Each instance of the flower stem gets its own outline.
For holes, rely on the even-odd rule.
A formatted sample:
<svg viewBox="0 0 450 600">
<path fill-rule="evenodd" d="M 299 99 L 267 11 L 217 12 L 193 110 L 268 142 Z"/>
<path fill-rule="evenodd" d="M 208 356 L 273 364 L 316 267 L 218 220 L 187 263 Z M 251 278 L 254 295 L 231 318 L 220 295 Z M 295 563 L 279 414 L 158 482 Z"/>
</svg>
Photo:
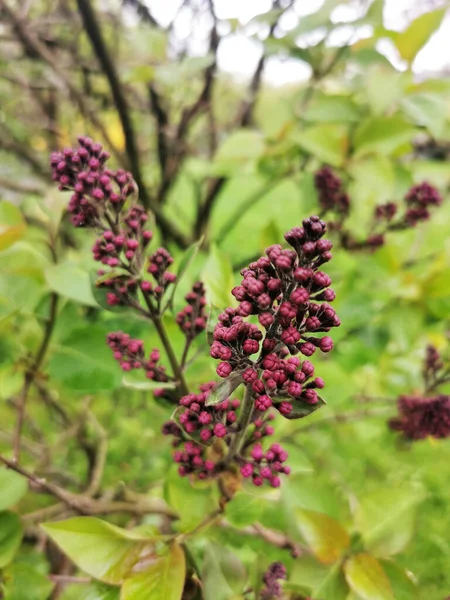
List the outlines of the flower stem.
<svg viewBox="0 0 450 600">
<path fill-rule="evenodd" d="M 174 375 L 178 383 L 179 390 L 182 395 L 186 395 L 190 392 L 184 377 L 183 370 L 177 359 L 162 319 L 155 308 L 151 301 L 151 299 L 148 294 L 144 292 L 144 297 L 150 316 L 153 321 L 168 358 Z"/>
<path fill-rule="evenodd" d="M 254 406 L 253 392 L 251 386 L 247 385 L 238 422 L 238 432 L 235 434 L 229 447 L 228 453 L 224 461 L 224 465 L 228 466 L 236 455 L 239 453 L 244 442 L 247 429 L 252 417 Z"/>
</svg>

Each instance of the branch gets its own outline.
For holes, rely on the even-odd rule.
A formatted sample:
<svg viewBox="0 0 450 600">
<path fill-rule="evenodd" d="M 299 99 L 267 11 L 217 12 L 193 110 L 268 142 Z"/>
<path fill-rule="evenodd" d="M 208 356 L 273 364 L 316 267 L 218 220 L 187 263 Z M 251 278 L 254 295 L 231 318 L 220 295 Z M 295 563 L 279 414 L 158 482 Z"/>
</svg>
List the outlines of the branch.
<svg viewBox="0 0 450 600">
<path fill-rule="evenodd" d="M 167 129 L 169 122 L 167 111 L 163 107 L 160 97 L 154 85 L 149 83 L 149 88 L 150 108 L 156 120 L 157 132 L 157 145 L 161 176 L 161 182 L 165 179 L 166 166 L 169 154 L 169 145 L 167 137 Z"/>
<path fill-rule="evenodd" d="M 212 93 L 217 67 L 217 52 L 220 40 L 217 29 L 217 19 L 214 9 L 213 0 L 209 0 L 209 8 L 214 22 L 210 33 L 209 52 L 213 56 L 212 64 L 205 69 L 203 87 L 196 101 L 189 107 L 183 110 L 173 141 L 169 144 L 166 131 L 168 117 L 162 127 L 154 106 L 155 96 L 153 100 L 153 111 L 158 121 L 158 137 L 163 136 L 166 149 L 170 147 L 170 152 L 166 151 L 164 161 L 161 161 L 161 151 L 160 156 L 161 172 L 162 176 L 161 183 L 157 196 L 157 203 L 161 205 L 175 181 L 177 175 L 182 165 L 187 152 L 186 138 L 192 124 L 196 118 L 211 106 Z M 152 94 L 152 86 L 149 90 Z M 153 87 L 153 94 L 156 92 Z"/>
<path fill-rule="evenodd" d="M 44 478 L 40 478 L 29 471 L 14 461 L 0 454 L 0 461 L 11 469 L 27 478 L 34 486 L 47 492 L 51 495 L 57 498 L 75 512 L 84 515 L 94 515 L 120 513 L 128 513 L 136 515 L 157 514 L 168 516 L 170 518 L 177 518 L 177 515 L 161 501 L 157 499 L 148 500 L 140 498 L 133 501 L 111 501 L 99 499 L 93 499 L 81 494 L 74 494 L 48 481 Z M 51 513 L 56 512 L 56 507 L 61 508 L 59 503 L 55 508 L 49 507 L 46 510 Z"/>
<path fill-rule="evenodd" d="M 283 549 L 289 550 L 292 556 L 295 558 L 299 557 L 309 552 L 307 548 L 290 539 L 288 536 L 282 533 L 265 527 L 259 523 L 255 523 L 252 528 L 256 534 L 270 544 Z"/>
<path fill-rule="evenodd" d="M 135 10 L 142 21 L 155 27 L 159 27 L 159 24 L 153 16 L 150 11 L 148 7 L 145 3 L 140 0 L 122 0 L 123 5 L 132 7 Z"/>
<path fill-rule="evenodd" d="M 28 368 L 25 374 L 24 381 L 19 400 L 18 415 L 14 439 L 14 458 L 17 463 L 20 457 L 21 436 L 25 414 L 26 404 L 29 392 L 31 387 L 44 359 L 49 344 L 56 320 L 58 300 L 58 296 L 54 291 L 50 298 L 50 309 L 49 314 L 44 331 L 44 335 L 36 356 L 30 368 Z"/>
<path fill-rule="evenodd" d="M 46 180 L 50 180 L 50 176 L 48 171 L 32 151 L 31 152 L 28 146 L 17 141 L 4 135 L 3 130 L 0 134 L 0 150 L 13 153 L 20 159 L 27 163 L 37 175 Z M 4 128 L 4 124 L 2 124 L 2 128 Z M 0 1 L 1 6 L 1 0 Z"/>
<path fill-rule="evenodd" d="M 114 64 L 109 53 L 94 11 L 89 0 L 77 0 L 78 8 L 82 18 L 85 29 L 98 60 L 108 81 L 124 134 L 126 150 L 133 176 L 138 186 L 143 204 L 146 208 L 150 208 L 150 199 L 142 177 L 139 159 L 139 151 L 137 145 L 127 102 Z"/>
<path fill-rule="evenodd" d="M 106 130 L 95 114 L 89 107 L 86 102 L 84 97 L 75 86 L 58 63 L 53 54 L 48 49 L 27 27 L 24 20 L 12 10 L 5 0 L 0 0 L 0 8 L 14 28 L 17 36 L 22 43 L 26 51 L 30 49 L 54 70 L 69 92 L 77 104 L 82 114 L 92 122 L 95 127 L 99 130 L 102 136 L 110 148 L 120 160 L 120 154 L 112 142 Z"/>
</svg>

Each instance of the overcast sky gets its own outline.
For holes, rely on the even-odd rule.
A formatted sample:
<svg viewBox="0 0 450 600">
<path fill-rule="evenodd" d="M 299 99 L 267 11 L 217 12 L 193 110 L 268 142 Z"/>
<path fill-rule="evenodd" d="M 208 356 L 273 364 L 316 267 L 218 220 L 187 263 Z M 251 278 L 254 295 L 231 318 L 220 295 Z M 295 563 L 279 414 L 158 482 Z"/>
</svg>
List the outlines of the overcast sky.
<svg viewBox="0 0 450 600">
<path fill-rule="evenodd" d="M 251 75 L 260 56 L 261 48 L 257 41 L 251 39 L 247 36 L 234 34 L 227 37 L 221 44 L 218 55 L 219 68 L 245 78 Z M 420 73 L 450 68 L 450 14 L 448 14 L 439 30 L 417 56 L 413 66 L 415 72 Z M 440 0 L 385 0 L 384 23 L 387 28 L 399 30 L 404 29 L 411 17 L 423 12 L 427 5 L 439 5 Z M 216 13 L 219 19 L 237 19 L 241 24 L 245 24 L 258 14 L 266 12 L 271 7 L 271 0 L 215 0 Z M 297 60 L 280 60 L 272 57 L 266 64 L 265 75 L 266 80 L 275 85 L 298 82 L 308 78 L 310 73 L 308 65 Z M 194 53 L 202 54 L 208 26 L 206 22 L 203 28 L 201 21 L 197 21 L 196 31 L 193 37 L 190 14 L 182 11 L 177 20 L 176 33 L 181 38 L 187 38 Z M 145 0 L 154 15 L 162 25 L 168 24 L 177 12 L 182 0 Z M 286 15 L 282 25 L 284 29 L 295 27 L 299 16 L 313 12 L 321 6 L 324 0 L 297 0 L 292 11 Z M 382 40 L 377 47 L 400 69 L 402 64 L 391 42 Z M 332 16 L 334 21 L 344 21 L 352 16 L 352 11 L 343 7 L 334 12 Z M 345 26 L 335 33 L 334 43 L 338 44 L 349 38 Z M 370 35 L 370 29 L 360 32 L 365 36 Z"/>
</svg>

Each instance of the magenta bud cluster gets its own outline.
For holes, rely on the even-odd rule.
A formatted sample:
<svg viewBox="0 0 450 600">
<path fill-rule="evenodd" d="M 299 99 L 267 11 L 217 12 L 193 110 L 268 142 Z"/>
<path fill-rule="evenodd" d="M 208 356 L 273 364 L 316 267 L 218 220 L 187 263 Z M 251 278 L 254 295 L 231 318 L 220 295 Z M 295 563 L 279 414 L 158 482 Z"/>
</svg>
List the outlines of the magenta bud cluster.
<svg viewBox="0 0 450 600">
<path fill-rule="evenodd" d="M 407 208 L 405 215 L 405 220 L 408 225 L 413 227 L 418 223 L 429 219 L 430 215 L 430 208 L 434 206 L 440 206 L 442 202 L 442 198 L 437 190 L 427 182 L 422 183 L 414 186 L 410 189 L 405 197 L 405 201 Z"/>
<path fill-rule="evenodd" d="M 342 215 L 347 215 L 350 207 L 350 200 L 348 195 L 343 190 L 342 180 L 336 175 L 330 167 L 324 166 L 315 173 L 315 186 L 318 193 L 319 204 L 323 212 L 334 211 Z"/>
<path fill-rule="evenodd" d="M 252 478 L 252 481 L 255 486 L 261 486 L 265 480 L 273 487 L 276 488 L 280 486 L 281 482 L 279 475 L 284 474 L 288 475 L 290 472 L 290 467 L 283 464 L 288 459 L 288 453 L 278 444 L 272 444 L 266 452 L 259 443 L 252 448 L 249 458 L 247 458 L 240 468 L 241 475 L 245 478 Z"/>
<path fill-rule="evenodd" d="M 282 562 L 274 562 L 268 568 L 263 577 L 264 586 L 260 596 L 261 600 L 271 600 L 282 597 L 282 590 L 280 582 L 282 580 L 286 580 L 287 576 L 286 568 Z"/>
<path fill-rule="evenodd" d="M 113 171 L 105 167 L 110 155 L 103 150 L 102 146 L 86 137 L 78 137 L 79 149 L 68 149 L 52 154 L 50 161 L 54 180 L 58 182 L 60 189 L 74 191 L 68 207 L 73 225 L 95 228 L 102 231 L 93 247 L 94 259 L 111 269 L 111 278 L 106 278 L 97 286 L 108 289 L 106 301 L 109 306 L 122 306 L 132 304 L 139 286 L 143 293 L 153 298 L 156 303 L 155 310 L 159 312 L 163 296 L 169 285 L 174 284 L 177 277 L 167 269 L 174 262 L 169 252 L 161 247 L 148 257 L 148 248 L 154 234 L 146 228 L 148 216 L 144 208 L 134 203 L 131 197 L 136 195 L 137 189 L 131 173 L 121 170 Z M 108 275 L 108 271 L 101 270 L 99 276 Z M 146 279 L 144 271 L 151 275 L 151 280 Z"/>
<path fill-rule="evenodd" d="M 303 226 L 292 229 L 284 238 L 294 249 L 283 249 L 279 244 L 266 249 L 266 255 L 242 270 L 243 279 L 241 284 L 233 289 L 232 293 L 239 302 L 238 308 L 228 308 L 219 317 L 219 322 L 214 331 L 210 353 L 212 357 L 221 361 L 217 368 L 217 374 L 224 379 L 235 371 L 241 372 L 244 382 L 251 386 L 255 397 L 255 409 L 263 413 L 273 405 L 287 418 L 292 412 L 294 402 L 312 405 L 320 401 L 316 390 L 325 387 L 322 378 L 311 379 L 315 369 L 309 361 L 302 361 L 294 355 L 300 353 L 309 358 L 318 349 L 325 354 L 332 350 L 333 342 L 330 336 L 323 334 L 340 325 L 340 319 L 330 304 L 336 297 L 331 287 L 331 278 L 318 267 L 331 259 L 331 243 L 323 237 L 326 231 L 325 223 L 316 216 L 303 220 Z M 251 315 L 257 315 L 259 326 L 245 320 Z"/>
<path fill-rule="evenodd" d="M 81 135 L 78 139 L 79 148 L 75 150 L 67 148 L 60 152 L 53 153 L 50 158 L 50 164 L 52 168 L 52 179 L 58 183 L 60 190 L 70 190 L 74 192 L 70 200 L 68 209 L 71 214 L 72 223 L 77 227 L 94 227 L 98 225 L 105 213 L 106 206 L 110 209 L 113 215 L 120 211 L 129 197 L 135 193 L 136 187 L 131 174 L 121 169 L 114 172 L 105 166 L 110 156 L 103 148 L 101 144 L 93 142 L 90 138 Z"/>
<path fill-rule="evenodd" d="M 176 316 L 176 321 L 182 331 L 188 340 L 192 340 L 203 331 L 206 330 L 207 322 L 205 288 L 201 282 L 196 282 L 189 293 L 185 297 L 187 304 Z"/>
<path fill-rule="evenodd" d="M 224 468 L 221 458 L 217 458 L 217 450 L 220 446 L 224 456 L 237 431 L 237 423 L 240 412 L 241 402 L 237 399 L 228 399 L 213 406 L 207 406 L 206 401 L 216 384 L 211 382 L 200 386 L 200 393 L 192 393 L 182 397 L 175 419 L 164 424 L 162 430 L 163 434 L 174 436 L 173 445 L 176 449 L 173 455 L 175 462 L 179 464 L 179 472 L 181 476 L 194 475 L 201 479 L 218 475 Z M 273 434 L 275 430 L 269 424 L 274 418 L 273 414 L 255 415 L 249 429 L 249 435 L 244 452 L 234 459 L 240 467 L 243 477 L 251 477 L 254 484 L 259 486 L 266 480 L 273 487 L 278 487 L 280 483 L 279 474 L 289 474 L 289 468 L 280 464 L 287 459 L 287 454 L 277 445 L 263 457 L 259 457 L 259 450 L 254 457 L 250 448 L 262 439 Z M 216 448 L 216 456 L 213 461 L 210 447 Z M 260 444 L 252 449 L 261 448 Z"/>
<path fill-rule="evenodd" d="M 428 437 L 441 438 L 446 438 L 450 436 L 450 396 L 446 395 L 439 395 L 431 397 L 411 396 L 404 395 L 399 398 L 397 404 L 399 415 L 389 421 L 390 428 L 403 434 L 403 436 L 411 440 L 420 440 Z"/>
<path fill-rule="evenodd" d="M 121 332 L 113 332 L 108 334 L 107 339 L 107 344 L 112 350 L 114 359 L 120 364 L 122 370 L 126 372 L 138 369 L 142 369 L 145 373 L 146 378 L 158 382 L 168 382 L 169 378 L 166 372 L 165 367 L 159 364 L 160 358 L 160 353 L 157 349 L 153 349 L 147 357 L 145 356 L 144 342 L 138 339 L 134 339 L 128 334 Z"/>
</svg>

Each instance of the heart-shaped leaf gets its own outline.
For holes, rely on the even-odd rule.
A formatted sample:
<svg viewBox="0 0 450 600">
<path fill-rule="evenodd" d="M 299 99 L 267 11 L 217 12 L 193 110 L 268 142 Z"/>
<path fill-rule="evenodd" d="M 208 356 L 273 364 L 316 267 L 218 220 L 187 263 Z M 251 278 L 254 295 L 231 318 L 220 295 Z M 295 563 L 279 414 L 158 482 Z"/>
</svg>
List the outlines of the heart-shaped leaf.
<svg viewBox="0 0 450 600">
<path fill-rule="evenodd" d="M 186 569 L 184 552 L 178 544 L 173 544 L 167 554 L 158 558 L 151 566 L 144 571 L 140 572 L 125 579 L 121 591 L 120 600 L 180 600 L 182 595 L 184 586 Z"/>
<path fill-rule="evenodd" d="M 0 512 L 0 569 L 4 567 L 10 563 L 14 557 L 22 541 L 23 528 L 19 517 L 14 513 L 8 511 Z"/>
<path fill-rule="evenodd" d="M 369 554 L 364 553 L 360 553 L 349 558 L 344 565 L 344 571 L 347 582 L 352 590 L 363 600 L 394 600 L 391 584 L 386 574 L 378 560 Z"/>
<path fill-rule="evenodd" d="M 301 533 L 314 554 L 322 563 L 331 564 L 340 558 L 350 545 L 350 537 L 347 531 L 341 526 L 339 522 L 325 514 L 316 512 L 311 510 L 299 509 L 295 510 L 297 524 Z"/>
<path fill-rule="evenodd" d="M 18 503 L 28 490 L 28 485 L 27 481 L 24 477 L 13 471 L 5 468 L 0 468 L 0 512 Z"/>
<path fill-rule="evenodd" d="M 41 525 L 45 531 L 71 559 L 78 566 L 92 577 L 109 584 L 120 584 L 136 562 L 143 548 L 151 542 L 153 538 L 139 531 L 135 532 L 122 529 L 99 519 L 88 517 L 75 517 L 67 520 Z"/>
</svg>

